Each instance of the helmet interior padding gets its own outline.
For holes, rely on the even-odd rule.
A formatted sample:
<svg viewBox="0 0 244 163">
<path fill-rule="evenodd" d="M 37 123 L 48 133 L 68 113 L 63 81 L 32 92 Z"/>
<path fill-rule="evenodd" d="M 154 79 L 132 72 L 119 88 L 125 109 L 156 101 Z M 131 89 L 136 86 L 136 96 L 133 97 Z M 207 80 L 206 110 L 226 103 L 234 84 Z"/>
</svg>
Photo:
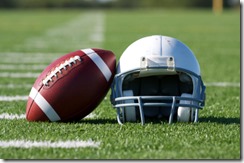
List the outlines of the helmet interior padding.
<svg viewBox="0 0 244 163">
<path fill-rule="evenodd" d="M 166 75 L 152 76 L 136 78 L 133 78 L 132 75 L 125 77 L 123 84 L 123 90 L 132 90 L 134 96 L 181 96 L 182 93 L 185 93 L 192 94 L 193 90 L 193 86 L 192 81 L 181 81 L 178 73 L 175 75 Z M 171 107 L 164 107 L 157 106 L 153 107 L 145 107 L 144 110 L 145 117 L 167 117 L 170 115 Z M 172 103 L 172 100 L 152 100 L 154 101 L 148 100 L 144 100 L 144 103 L 151 102 L 157 102 Z"/>
</svg>

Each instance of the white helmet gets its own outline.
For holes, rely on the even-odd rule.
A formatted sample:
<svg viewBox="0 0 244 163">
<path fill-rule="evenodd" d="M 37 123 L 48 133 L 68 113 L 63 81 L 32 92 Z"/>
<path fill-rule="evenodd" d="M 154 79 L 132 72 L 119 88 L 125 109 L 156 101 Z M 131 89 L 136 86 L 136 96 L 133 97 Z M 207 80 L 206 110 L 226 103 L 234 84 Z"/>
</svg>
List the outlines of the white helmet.
<svg viewBox="0 0 244 163">
<path fill-rule="evenodd" d="M 184 44 L 177 39 L 165 36 L 158 35 L 154 35 L 139 39 L 133 43 L 125 50 L 121 56 L 117 67 L 117 71 L 112 85 L 111 102 L 117 110 L 117 119 L 119 124 L 123 124 L 123 122 L 133 122 L 140 120 L 142 124 L 145 124 L 145 117 L 152 118 L 168 118 L 170 125 L 176 117 L 179 122 L 198 122 L 198 113 L 199 109 L 203 108 L 205 100 L 205 87 L 202 81 L 200 73 L 200 67 L 198 62 L 192 51 Z"/>
</svg>

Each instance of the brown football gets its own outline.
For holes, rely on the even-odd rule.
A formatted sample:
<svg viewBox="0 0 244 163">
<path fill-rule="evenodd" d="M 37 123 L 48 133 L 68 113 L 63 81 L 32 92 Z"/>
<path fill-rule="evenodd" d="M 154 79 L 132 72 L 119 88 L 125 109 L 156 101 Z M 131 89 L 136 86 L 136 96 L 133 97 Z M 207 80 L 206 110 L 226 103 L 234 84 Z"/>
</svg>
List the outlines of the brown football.
<svg viewBox="0 0 244 163">
<path fill-rule="evenodd" d="M 49 66 L 46 67 L 36 80 L 30 92 L 26 107 L 26 119 L 29 121 L 76 121 L 85 117 L 95 109 L 105 97 L 109 89 L 115 74 L 116 68 L 116 58 L 112 51 L 101 49 L 96 49 L 84 49 L 75 51 L 65 55 L 52 62 Z"/>
</svg>

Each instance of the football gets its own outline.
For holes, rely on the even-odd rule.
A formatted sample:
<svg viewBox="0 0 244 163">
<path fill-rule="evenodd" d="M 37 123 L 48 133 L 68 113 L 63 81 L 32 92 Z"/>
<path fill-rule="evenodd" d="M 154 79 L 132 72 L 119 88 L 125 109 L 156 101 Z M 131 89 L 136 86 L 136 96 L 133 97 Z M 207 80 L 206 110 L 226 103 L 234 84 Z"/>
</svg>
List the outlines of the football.
<svg viewBox="0 0 244 163">
<path fill-rule="evenodd" d="M 76 121 L 82 119 L 94 110 L 100 103 L 103 100 L 107 93 L 113 80 L 116 68 L 116 57 L 112 51 L 101 49 L 89 48 L 91 49 L 85 49 L 74 51 L 63 56 L 54 61 L 48 66 L 44 70 L 37 78 L 31 89 L 26 106 L 26 119 L 29 121 L 59 121 L 63 122 L 70 121 Z"/>
</svg>

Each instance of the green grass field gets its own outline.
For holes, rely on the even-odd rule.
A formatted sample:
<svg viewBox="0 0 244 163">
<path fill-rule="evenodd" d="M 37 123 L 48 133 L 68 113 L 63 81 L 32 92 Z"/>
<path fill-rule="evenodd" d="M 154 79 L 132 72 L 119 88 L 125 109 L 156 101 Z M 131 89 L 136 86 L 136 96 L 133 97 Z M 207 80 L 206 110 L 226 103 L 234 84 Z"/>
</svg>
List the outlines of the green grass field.
<svg viewBox="0 0 244 163">
<path fill-rule="evenodd" d="M 0 10 L 0 136 L 0 158 L 5 159 L 237 159 L 241 159 L 240 104 L 240 11 L 225 10 L 221 15 L 214 15 L 211 10 L 169 10 L 163 9 L 151 10 L 130 10 L 126 11 L 106 10 L 29 10 L 25 11 L 19 10 Z M 109 100 L 110 92 L 89 118 L 84 119 L 76 123 L 65 123 L 29 122 L 24 118 L 26 101 L 28 95 L 37 75 L 52 61 L 60 56 L 79 49 L 94 47 L 112 50 L 118 59 L 127 46 L 139 38 L 155 34 L 159 34 L 174 37 L 187 44 L 196 55 L 201 67 L 202 78 L 207 87 L 206 92 L 206 106 L 200 112 L 199 123 L 174 123 L 170 125 L 165 121 L 158 123 L 147 122 L 143 127 L 140 123 L 127 123 L 121 127 L 116 120 L 116 111 L 112 107 Z M 50 147 L 3 147 L 3 142 L 18 141 L 31 142 L 39 142 L 50 141 L 54 143 L 60 141 L 73 141 L 91 141 L 100 143 L 98 147 L 76 147 L 72 148 Z"/>
</svg>

